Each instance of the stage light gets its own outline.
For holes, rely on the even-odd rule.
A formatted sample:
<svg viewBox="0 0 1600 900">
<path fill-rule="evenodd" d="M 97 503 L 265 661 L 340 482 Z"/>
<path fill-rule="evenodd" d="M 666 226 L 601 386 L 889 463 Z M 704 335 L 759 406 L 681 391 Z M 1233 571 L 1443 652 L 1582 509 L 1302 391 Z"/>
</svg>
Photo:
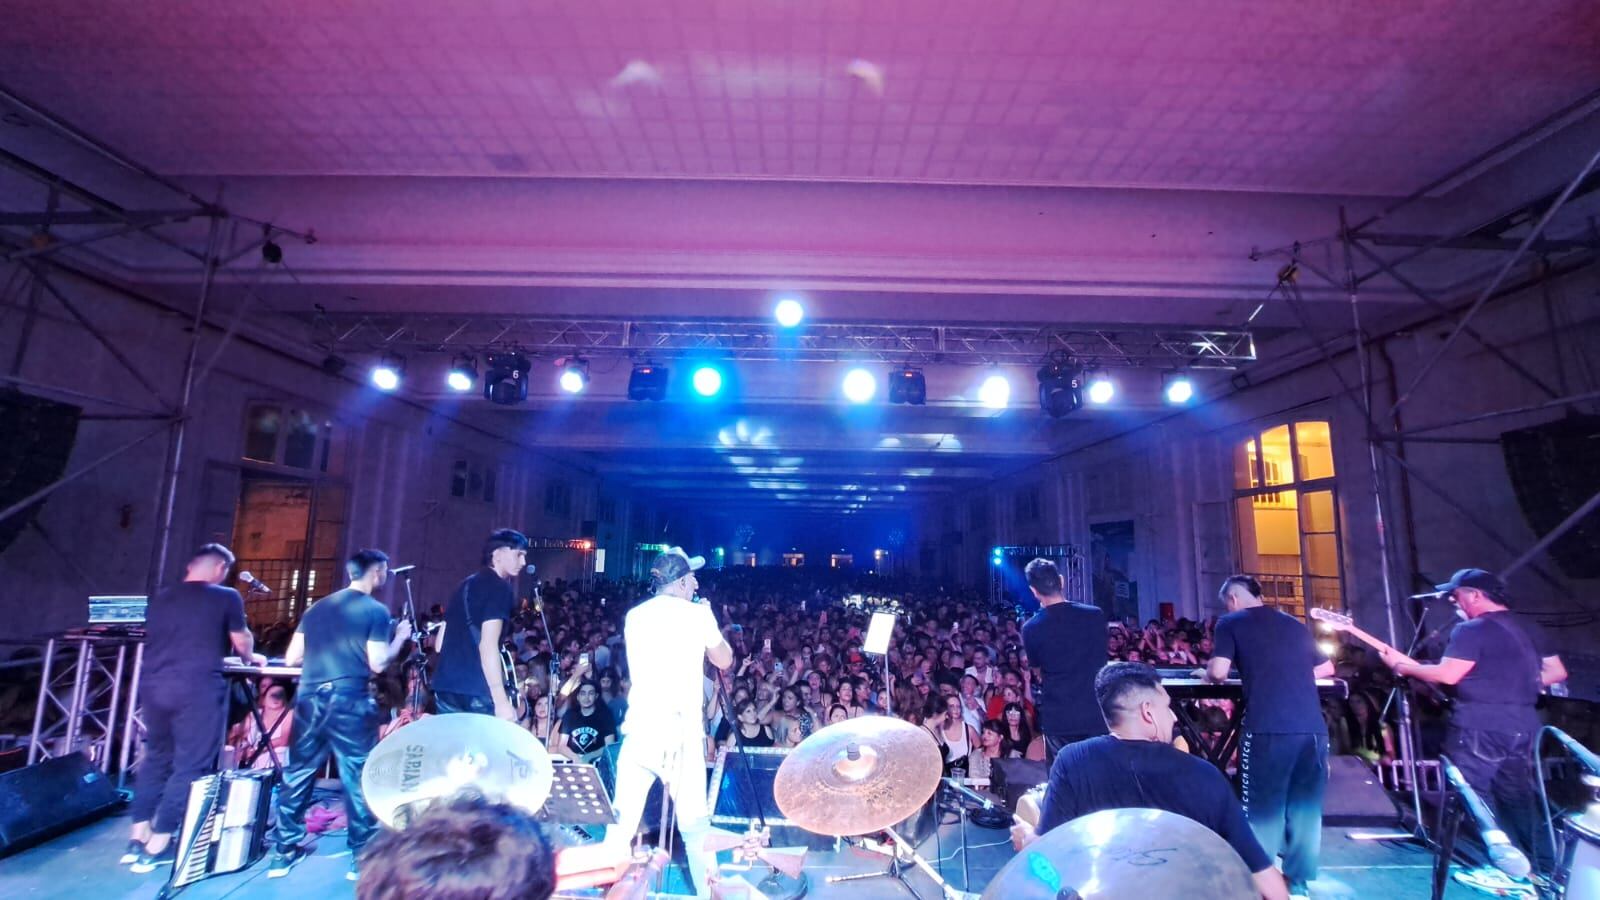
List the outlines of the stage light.
<svg viewBox="0 0 1600 900">
<path fill-rule="evenodd" d="M 995 547 L 992 551 L 991 560 L 992 565 L 997 567 L 1003 565 L 1004 553 L 1003 548 L 999 547 Z"/>
<path fill-rule="evenodd" d="M 692 386 L 696 393 L 703 397 L 709 398 L 717 395 L 723 387 L 723 377 L 720 369 L 711 365 L 701 365 L 694 370 L 691 377 Z"/>
<path fill-rule="evenodd" d="M 801 303 L 793 298 L 784 298 L 777 303 L 774 312 L 775 317 L 780 326 L 787 328 L 793 328 L 800 324 L 804 317 L 804 309 Z"/>
<path fill-rule="evenodd" d="M 403 360 L 399 357 L 392 354 L 384 354 L 378 364 L 374 366 L 370 372 L 371 383 L 377 388 L 386 392 L 391 392 L 397 389 L 401 381 L 404 365 Z"/>
<path fill-rule="evenodd" d="M 651 363 L 635 364 L 629 378 L 628 395 L 630 400 L 641 401 L 650 400 L 661 401 L 665 399 L 669 372 L 667 368 Z"/>
<path fill-rule="evenodd" d="M 588 383 L 588 362 L 582 359 L 574 357 L 567 359 L 563 366 L 562 371 L 558 379 L 559 386 L 565 392 L 573 394 L 581 393 L 586 387 Z"/>
<path fill-rule="evenodd" d="M 899 404 L 924 405 L 926 401 L 926 379 L 921 370 L 907 366 L 891 372 L 889 377 L 888 394 L 889 402 Z"/>
<path fill-rule="evenodd" d="M 477 375 L 475 358 L 466 354 L 456 356 L 446 376 L 446 384 L 452 391 L 463 392 L 471 391 L 475 386 Z"/>
<path fill-rule="evenodd" d="M 995 373 L 987 376 L 981 384 L 978 394 L 982 405 L 991 409 L 1005 409 L 1010 401 L 1011 387 L 1008 380 L 1001 374 Z"/>
<path fill-rule="evenodd" d="M 488 353 L 483 379 L 483 396 L 491 402 L 500 405 L 512 405 L 526 401 L 528 394 L 528 376 L 531 366 L 530 359 L 518 351 Z"/>
<path fill-rule="evenodd" d="M 1052 418 L 1061 418 L 1080 408 L 1082 404 L 1081 375 L 1082 371 L 1070 358 L 1063 355 L 1055 357 L 1037 371 L 1038 397 L 1041 408 Z"/>
<path fill-rule="evenodd" d="M 1102 370 L 1085 374 L 1084 381 L 1086 385 L 1086 395 L 1089 402 L 1096 405 L 1103 405 L 1110 402 L 1115 395 L 1115 384 L 1107 373 Z"/>
<path fill-rule="evenodd" d="M 846 397 L 851 403 L 862 404 L 869 402 L 876 393 L 876 379 L 869 370 L 862 368 L 854 368 L 847 373 L 843 381 L 843 391 Z"/>
<path fill-rule="evenodd" d="M 1180 373 L 1170 373 L 1163 379 L 1163 394 L 1167 403 L 1171 405 L 1183 405 L 1188 403 L 1193 399 L 1194 391 L 1192 382 L 1188 376 Z"/>
</svg>

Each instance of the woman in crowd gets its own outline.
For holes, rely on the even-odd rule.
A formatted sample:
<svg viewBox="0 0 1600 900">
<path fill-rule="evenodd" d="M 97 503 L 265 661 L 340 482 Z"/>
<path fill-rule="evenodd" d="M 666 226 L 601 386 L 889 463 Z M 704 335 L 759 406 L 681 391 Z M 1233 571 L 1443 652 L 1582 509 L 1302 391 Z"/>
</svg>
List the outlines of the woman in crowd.
<svg viewBox="0 0 1600 900">
<path fill-rule="evenodd" d="M 966 722 L 962 714 L 961 702 L 957 696 L 942 697 L 943 715 L 931 718 L 925 727 L 932 733 L 943 753 L 944 771 L 947 776 L 958 770 L 965 773 L 969 766 L 968 757 L 976 750 L 978 742 L 976 733 Z"/>
<path fill-rule="evenodd" d="M 1022 705 L 1015 703 L 1005 704 L 1001 721 L 1003 725 L 1002 755 L 1008 758 L 1032 758 L 1034 735 L 1026 720 Z"/>
<path fill-rule="evenodd" d="M 716 736 L 716 741 L 719 746 L 727 748 L 734 748 L 741 745 L 747 747 L 771 747 L 776 745 L 772 727 L 760 723 L 756 703 L 748 698 L 736 706 L 738 737 L 735 737 L 734 729 L 724 722 Z"/>
</svg>

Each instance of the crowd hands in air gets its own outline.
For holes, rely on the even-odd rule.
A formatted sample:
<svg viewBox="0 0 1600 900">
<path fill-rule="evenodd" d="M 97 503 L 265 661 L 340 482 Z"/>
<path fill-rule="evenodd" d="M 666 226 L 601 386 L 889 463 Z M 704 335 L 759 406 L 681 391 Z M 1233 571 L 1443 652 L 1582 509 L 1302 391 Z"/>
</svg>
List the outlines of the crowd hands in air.
<svg viewBox="0 0 1600 900">
<path fill-rule="evenodd" d="M 1034 708 L 1040 672 L 1029 664 L 1019 633 L 1023 611 L 976 591 L 956 591 L 915 581 L 839 570 L 732 568 L 702 572 L 700 599 L 710 604 L 736 657 L 721 691 L 710 667 L 705 681 L 706 758 L 729 746 L 792 747 L 821 727 L 858 716 L 890 714 L 928 729 L 942 748 L 970 747 L 970 755 L 945 754 L 971 777 L 986 778 L 989 760 L 1006 757 L 1043 760 L 1045 751 Z M 516 719 L 557 755 L 591 762 L 620 740 L 630 686 L 622 625 L 627 609 L 649 595 L 648 583 L 599 580 L 585 586 L 558 580 L 541 585 L 544 623 L 530 593 L 508 622 L 505 645 L 516 661 Z M 1204 666 L 1211 656 L 1214 619 L 1112 621 L 1108 627 L 1109 658 L 1186 670 Z M 1386 686 L 1386 669 L 1365 665 L 1358 652 L 1347 653 L 1339 674 L 1352 680 L 1351 700 L 1326 709 L 1336 745 L 1377 758 L 1386 755 L 1392 740 L 1378 728 L 1376 700 Z M 380 704 L 390 712 L 384 735 L 429 709 L 415 684 L 420 674 L 397 663 L 380 680 Z M 892 607 L 899 615 L 886 659 L 862 648 L 871 611 Z M 1228 716 L 1229 700 L 1200 701 L 1197 712 L 1201 729 L 1219 729 Z M 281 624 L 263 631 L 261 645 L 273 656 L 293 629 Z M 422 616 L 421 630 L 443 617 L 437 604 Z"/>
</svg>

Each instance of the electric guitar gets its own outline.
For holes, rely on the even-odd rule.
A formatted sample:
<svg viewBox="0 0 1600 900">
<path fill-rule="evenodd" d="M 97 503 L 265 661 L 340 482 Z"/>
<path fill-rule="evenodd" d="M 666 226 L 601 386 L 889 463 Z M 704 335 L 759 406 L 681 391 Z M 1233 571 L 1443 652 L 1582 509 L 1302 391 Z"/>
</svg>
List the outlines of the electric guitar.
<svg viewBox="0 0 1600 900">
<path fill-rule="evenodd" d="M 1323 623 L 1329 629 L 1349 634 L 1381 653 L 1387 651 L 1406 656 L 1390 645 L 1355 625 L 1353 619 L 1349 616 L 1321 608 L 1313 608 L 1308 612 L 1311 618 Z"/>
</svg>

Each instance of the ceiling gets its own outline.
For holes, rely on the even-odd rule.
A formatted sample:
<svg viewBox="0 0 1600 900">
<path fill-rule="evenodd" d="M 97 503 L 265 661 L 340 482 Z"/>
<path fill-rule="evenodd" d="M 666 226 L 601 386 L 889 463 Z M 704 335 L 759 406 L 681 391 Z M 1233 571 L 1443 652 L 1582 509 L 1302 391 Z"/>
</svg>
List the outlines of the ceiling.
<svg viewBox="0 0 1600 900">
<path fill-rule="evenodd" d="M 260 268 L 250 253 L 224 271 L 213 298 L 221 322 L 242 306 L 247 332 L 317 363 L 331 349 L 350 356 L 356 378 L 372 346 L 332 347 L 308 320 L 318 307 L 340 314 L 480 314 L 765 322 L 780 293 L 806 297 L 811 322 L 1237 328 L 1249 319 L 1265 356 L 1305 344 L 1298 315 L 1268 293 L 1284 258 L 1256 252 L 1307 241 L 1306 262 L 1335 273 L 1339 213 L 1361 222 L 1425 186 L 1425 197 L 1380 221 L 1387 231 L 1426 235 L 1474 227 L 1531 198 L 1557 190 L 1600 140 L 1600 8 L 1590 0 L 1343 0 L 1339 3 L 1010 0 L 461 2 L 283 2 L 253 5 L 160 0 L 28 4 L 0 1 L 0 147 L 129 210 L 190 206 L 177 187 L 317 240 L 284 240 L 284 263 Z M 591 392 L 576 400 L 555 393 L 547 354 L 530 404 L 511 410 L 440 394 L 438 353 L 412 358 L 408 394 L 663 499 L 731 510 L 783 508 L 813 518 L 907 509 L 1168 414 L 1154 399 L 1160 372 L 1130 369 L 1117 407 L 1048 421 L 1033 402 L 1032 365 L 1013 365 L 1014 407 L 998 415 L 974 406 L 976 367 L 930 365 L 928 407 L 839 407 L 836 364 L 751 363 L 747 393 L 719 405 L 639 404 L 625 400 L 626 359 L 597 366 Z M 69 252 L 76 263 L 144 293 L 192 303 L 203 227 L 199 219 L 90 243 Z M 49 205 L 43 185 L 0 168 L 0 237 L 26 248 L 26 216 Z M 1499 262 L 1492 254 L 1433 252 L 1411 276 L 1444 298 Z M 1423 306 L 1381 275 L 1362 286 L 1368 322 L 1415 315 Z M 1302 277 L 1309 322 L 1333 331 L 1350 321 L 1342 289 Z M 1553 225 L 1550 233 L 1582 232 L 1600 194 Z M 53 226 L 56 240 L 89 239 L 104 224 Z M 233 236 L 244 248 L 260 234 L 254 221 Z M 168 186 L 108 157 L 136 161 Z M 1515 240 L 1527 222 L 1488 235 Z"/>
<path fill-rule="evenodd" d="M 1600 78 L 1600 29 L 1591 0 L 1282 2 L 896 0 L 813 2 L 610 0 L 532 4 L 508 0 L 240 4 L 142 0 L 135 16 L 122 1 L 8 5 L 0 48 L 0 80 L 162 172 L 195 175 L 351 175 L 794 179 L 976 184 L 1118 186 L 1357 195 L 1402 195 L 1580 96 Z"/>
</svg>

